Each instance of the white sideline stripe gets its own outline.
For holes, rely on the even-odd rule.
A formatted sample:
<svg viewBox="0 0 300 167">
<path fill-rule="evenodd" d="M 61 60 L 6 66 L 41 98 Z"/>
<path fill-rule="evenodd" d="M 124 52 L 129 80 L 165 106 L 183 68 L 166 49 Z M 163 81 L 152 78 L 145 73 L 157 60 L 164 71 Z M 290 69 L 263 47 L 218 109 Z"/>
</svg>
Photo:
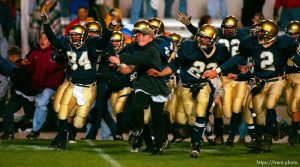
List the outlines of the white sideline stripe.
<svg viewBox="0 0 300 167">
<path fill-rule="evenodd" d="M 34 150 L 38 151 L 45 150 L 54 150 L 54 148 L 45 147 L 41 146 L 34 145 L 32 146 L 26 146 L 14 145 L 11 145 L 7 146 L 0 146 L 0 150 Z"/>
<path fill-rule="evenodd" d="M 101 150 L 103 149 L 97 148 L 93 149 L 98 153 L 99 156 L 111 164 L 112 166 L 117 167 L 122 167 L 120 163 L 112 158 L 112 157 L 108 155 L 110 154 L 106 154 L 106 153 Z M 87 140 L 86 139 L 86 143 L 91 146 L 96 146 L 94 142 Z"/>
</svg>

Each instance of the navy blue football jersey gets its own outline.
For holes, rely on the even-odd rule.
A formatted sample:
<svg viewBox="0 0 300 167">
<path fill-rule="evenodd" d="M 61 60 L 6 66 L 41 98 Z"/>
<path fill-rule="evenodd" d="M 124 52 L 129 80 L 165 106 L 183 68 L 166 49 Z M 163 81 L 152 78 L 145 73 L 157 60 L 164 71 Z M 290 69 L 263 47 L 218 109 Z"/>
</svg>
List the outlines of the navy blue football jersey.
<svg viewBox="0 0 300 167">
<path fill-rule="evenodd" d="M 242 28 L 238 28 L 237 32 L 235 36 L 229 38 L 229 37 L 223 35 L 222 30 L 220 27 L 218 30 L 218 34 L 219 38 L 217 42 L 226 46 L 230 52 L 232 57 L 238 54 L 239 54 L 239 50 L 238 50 L 240 42 L 241 41 L 248 35 L 248 29 Z M 240 73 L 240 71 L 237 66 L 231 68 L 226 70 L 227 71 L 222 71 L 223 75 L 229 75 L 227 74 L 232 73 L 236 74 Z M 247 62 L 245 61 L 242 62 L 241 61 L 239 65 L 246 65 Z"/>
<path fill-rule="evenodd" d="M 131 86 L 130 77 L 131 73 L 129 74 L 123 74 L 118 71 L 117 72 L 114 68 L 112 71 L 112 77 L 110 81 L 109 82 L 110 87 L 113 91 L 117 91 L 120 90 L 125 87 Z M 127 53 L 132 54 L 134 51 L 134 47 L 133 49 L 132 45 L 127 45 L 117 54 L 122 54 Z"/>
<path fill-rule="evenodd" d="M 169 63 L 168 62 L 169 59 L 174 50 L 174 43 L 171 37 L 164 36 L 160 36 L 156 38 L 155 39 L 155 40 L 158 46 L 158 50 L 161 58 L 162 68 L 162 70 L 166 67 L 168 66 L 174 69 L 174 66 L 173 62 Z"/>
<path fill-rule="evenodd" d="M 188 84 L 188 85 L 197 83 L 201 82 L 205 82 L 209 81 L 207 79 L 202 77 L 203 73 L 207 70 L 209 70 L 218 67 L 231 57 L 230 53 L 226 47 L 224 45 L 220 44 L 216 44 L 214 48 L 209 55 L 206 53 L 198 47 L 198 45 L 197 41 L 193 41 L 189 40 L 191 41 L 186 41 L 182 43 L 181 47 L 178 52 L 178 56 L 180 68 L 180 78 L 183 84 Z"/>
<path fill-rule="evenodd" d="M 88 37 L 84 44 L 77 48 L 70 44 L 69 37 L 64 36 L 58 39 L 53 33 L 49 25 L 50 24 L 45 24 L 45 31 L 48 38 L 51 43 L 55 48 L 59 50 L 63 50 L 66 54 L 68 58 L 68 63 L 66 72 L 67 72 L 66 76 L 68 76 L 70 80 L 74 83 L 85 84 L 90 84 L 96 81 L 96 65 L 98 58 L 98 54 L 95 49 L 101 50 L 105 47 L 108 40 L 112 32 L 104 33 L 103 37 Z"/>
<path fill-rule="evenodd" d="M 294 73 L 300 73 L 300 66 L 297 65 L 293 62 L 294 61 L 289 58 L 287 62 L 286 72 L 287 74 Z M 300 44 L 298 41 L 297 53 L 300 54 Z"/>
<path fill-rule="evenodd" d="M 296 54 L 296 50 L 297 44 L 292 38 L 286 35 L 279 36 L 273 44 L 265 48 L 263 45 L 259 44 L 258 43 L 254 36 L 248 35 L 241 43 L 239 49 L 241 53 L 241 56 L 245 57 L 251 57 L 253 60 L 255 65 L 254 68 L 254 75 L 259 78 L 266 79 L 281 76 L 284 74 L 286 68 L 287 60 Z"/>
</svg>

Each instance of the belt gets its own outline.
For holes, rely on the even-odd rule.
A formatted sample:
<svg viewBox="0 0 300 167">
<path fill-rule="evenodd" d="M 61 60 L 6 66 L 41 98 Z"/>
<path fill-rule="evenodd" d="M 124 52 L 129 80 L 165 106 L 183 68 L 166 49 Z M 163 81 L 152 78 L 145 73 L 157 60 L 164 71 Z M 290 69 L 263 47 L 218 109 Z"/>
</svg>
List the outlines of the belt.
<svg viewBox="0 0 300 167">
<path fill-rule="evenodd" d="M 88 88 L 93 87 L 96 85 L 96 82 L 95 82 L 91 84 L 87 84 L 73 83 L 71 80 L 72 84 L 73 84 L 77 86 Z"/>
<path fill-rule="evenodd" d="M 182 84 L 182 87 L 189 88 L 190 88 L 190 86 L 186 84 Z"/>
<path fill-rule="evenodd" d="M 284 77 L 279 77 L 267 79 L 263 79 L 255 77 L 257 78 L 254 79 L 258 82 L 274 82 L 279 81 L 284 79 Z"/>
<path fill-rule="evenodd" d="M 206 82 L 202 82 L 204 83 L 190 84 L 191 85 L 187 84 L 182 84 L 182 87 L 189 88 L 193 87 L 194 86 L 204 86 L 204 85 L 208 83 Z"/>
</svg>

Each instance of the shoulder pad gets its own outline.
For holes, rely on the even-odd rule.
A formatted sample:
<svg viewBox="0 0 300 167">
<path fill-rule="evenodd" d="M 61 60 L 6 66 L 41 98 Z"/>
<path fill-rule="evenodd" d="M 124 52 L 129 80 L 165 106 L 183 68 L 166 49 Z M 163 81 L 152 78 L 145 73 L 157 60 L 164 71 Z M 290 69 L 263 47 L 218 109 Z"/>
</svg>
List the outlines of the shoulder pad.
<svg viewBox="0 0 300 167">
<path fill-rule="evenodd" d="M 222 29 L 221 28 L 217 28 L 218 36 L 221 37 L 223 36 Z"/>
<path fill-rule="evenodd" d="M 239 46 L 239 50 L 247 49 L 251 49 L 253 46 L 253 42 L 254 44 L 255 40 L 254 36 L 250 35 L 249 35 L 245 37 L 244 37 Z"/>
<path fill-rule="evenodd" d="M 168 42 L 173 42 L 173 39 L 171 37 L 167 36 L 160 36 L 159 38 L 166 40 Z"/>
<path fill-rule="evenodd" d="M 186 40 L 188 41 L 184 41 L 181 45 L 180 49 L 183 54 L 186 55 L 191 55 L 195 49 L 196 47 L 197 49 L 197 42 L 192 40 Z"/>
<path fill-rule="evenodd" d="M 280 49 L 284 49 L 294 47 L 296 48 L 297 44 L 297 43 L 293 38 L 288 35 L 284 34 L 284 35 L 279 36 L 277 40 L 278 44 L 278 48 Z"/>
<path fill-rule="evenodd" d="M 250 33 L 250 28 L 248 27 L 242 27 L 244 28 L 239 28 L 237 34 L 238 37 L 241 38 L 241 39 L 250 34 L 249 31 Z"/>
</svg>

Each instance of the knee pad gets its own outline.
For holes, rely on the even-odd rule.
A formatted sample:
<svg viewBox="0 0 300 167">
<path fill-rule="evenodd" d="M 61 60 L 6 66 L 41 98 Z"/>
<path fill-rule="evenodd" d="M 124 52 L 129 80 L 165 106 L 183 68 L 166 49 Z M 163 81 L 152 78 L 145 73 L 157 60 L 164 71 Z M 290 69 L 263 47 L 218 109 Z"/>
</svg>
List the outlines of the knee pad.
<svg viewBox="0 0 300 167">
<path fill-rule="evenodd" d="M 187 122 L 189 126 L 194 126 L 196 121 L 196 116 L 187 116 Z"/>
<path fill-rule="evenodd" d="M 232 116 L 231 103 L 226 105 L 223 104 L 222 109 L 223 111 L 222 112 L 224 116 L 226 119 L 230 119 Z M 220 118 L 220 113 L 219 116 Z"/>
<path fill-rule="evenodd" d="M 85 123 L 86 119 L 86 117 L 75 116 L 73 121 L 74 125 L 74 127 L 78 128 L 78 129 L 83 127 Z"/>
<path fill-rule="evenodd" d="M 262 113 L 258 113 L 256 116 L 256 121 L 257 125 L 265 126 L 266 124 L 266 112 L 260 112 Z"/>
<path fill-rule="evenodd" d="M 60 109 L 58 113 L 58 118 L 61 120 L 66 120 L 68 118 L 69 114 L 69 106 L 64 104 L 63 103 L 60 107 Z"/>
<path fill-rule="evenodd" d="M 144 124 L 148 124 L 150 122 L 151 118 L 151 113 L 150 106 L 149 108 L 144 110 Z"/>
<path fill-rule="evenodd" d="M 300 98 L 296 97 L 294 97 L 291 102 L 291 107 L 290 105 L 291 109 L 290 110 L 292 113 L 300 111 L 299 110 L 299 106 Z"/>
<path fill-rule="evenodd" d="M 217 104 L 219 105 L 216 105 L 213 111 L 213 113 L 214 117 L 218 118 L 222 118 L 223 114 L 223 109 L 221 108 L 223 108 L 222 104 Z"/>
</svg>

